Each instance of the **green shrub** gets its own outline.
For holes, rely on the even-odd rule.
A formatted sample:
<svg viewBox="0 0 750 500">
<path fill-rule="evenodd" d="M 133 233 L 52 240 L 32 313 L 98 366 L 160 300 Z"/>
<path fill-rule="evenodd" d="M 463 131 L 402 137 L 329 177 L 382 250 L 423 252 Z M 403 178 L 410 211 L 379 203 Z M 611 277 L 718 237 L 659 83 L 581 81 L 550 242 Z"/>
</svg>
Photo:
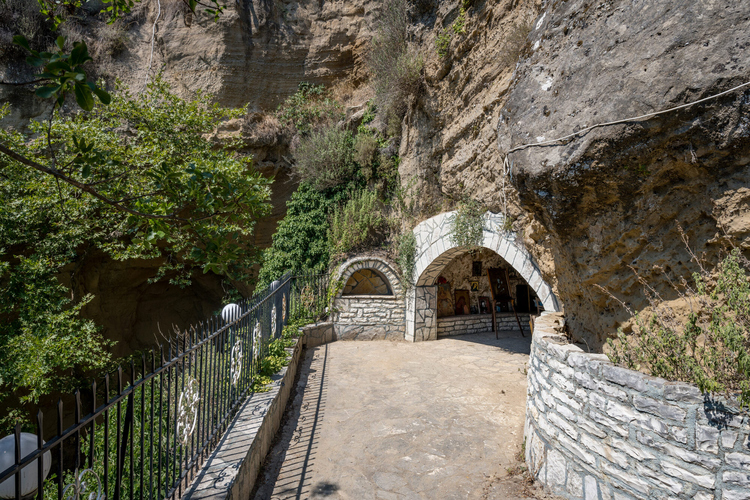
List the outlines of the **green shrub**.
<svg viewBox="0 0 750 500">
<path fill-rule="evenodd" d="M 375 191 L 364 190 L 354 194 L 345 204 L 336 207 L 332 216 L 328 239 L 333 255 L 340 255 L 375 245 L 376 238 L 383 230 L 387 223 L 387 219 L 383 214 L 380 202 Z"/>
<path fill-rule="evenodd" d="M 363 170 L 365 180 L 369 180 L 373 175 L 374 173 L 370 167 L 373 165 L 378 147 L 378 140 L 373 134 L 367 133 L 359 133 L 354 140 L 354 159 L 360 166 Z"/>
<path fill-rule="evenodd" d="M 631 311 L 635 325 L 630 338 L 619 330 L 617 340 L 608 339 L 610 361 L 635 370 L 643 370 L 657 377 L 696 384 L 703 393 L 716 393 L 739 396 L 740 405 L 750 409 L 750 281 L 747 272 L 749 263 L 741 257 L 740 249 L 734 249 L 712 272 L 701 266 L 701 271 L 693 275 L 694 289 L 689 288 L 686 296 L 697 308 L 682 322 L 667 305 L 657 303 L 658 298 L 641 278 L 654 311 L 647 320 Z"/>
<path fill-rule="evenodd" d="M 302 182 L 306 182 L 319 190 L 325 190 L 354 180 L 357 172 L 354 156 L 354 139 L 350 131 L 340 129 L 335 126 L 330 126 L 320 131 L 314 131 L 307 137 L 303 138 L 295 152 L 296 162 L 293 169 Z"/>
<path fill-rule="evenodd" d="M 472 199 L 467 199 L 460 204 L 457 209 L 455 214 L 451 216 L 450 220 L 453 229 L 450 237 L 451 241 L 454 245 L 472 248 L 480 245 L 482 241 L 483 237 L 484 224 L 483 217 L 485 210 L 480 203 Z"/>
<path fill-rule="evenodd" d="M 436 38 L 436 48 L 438 56 L 442 58 L 446 56 L 448 52 L 449 47 L 451 38 L 451 33 L 448 29 L 444 29 Z"/>
<path fill-rule="evenodd" d="M 314 130 L 343 118 L 341 107 L 328 93 L 323 85 L 313 85 L 303 81 L 299 86 L 297 92 L 285 100 L 278 108 L 276 114 L 282 125 L 293 127 L 301 134 L 307 134 Z"/>
<path fill-rule="evenodd" d="M 408 44 L 409 12 L 406 0 L 387 0 L 382 14 L 376 26 L 376 32 L 372 40 L 367 60 L 376 94 L 377 107 L 388 115 L 394 114 L 401 118 L 406 111 L 409 96 L 417 94 L 421 90 L 424 61 L 420 54 Z"/>
</svg>

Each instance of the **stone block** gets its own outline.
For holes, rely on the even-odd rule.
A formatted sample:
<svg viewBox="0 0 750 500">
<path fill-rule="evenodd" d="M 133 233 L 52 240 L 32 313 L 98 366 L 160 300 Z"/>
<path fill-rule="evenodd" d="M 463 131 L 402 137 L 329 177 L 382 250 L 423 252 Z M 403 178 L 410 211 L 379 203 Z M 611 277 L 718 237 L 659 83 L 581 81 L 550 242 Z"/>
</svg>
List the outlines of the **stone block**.
<svg viewBox="0 0 750 500">
<path fill-rule="evenodd" d="M 608 399 L 607 404 L 607 415 L 619 421 L 627 424 L 636 419 L 637 417 L 637 413 L 631 407 L 617 403 Z"/>
<path fill-rule="evenodd" d="M 614 437 L 610 438 L 611 446 L 625 453 L 638 461 L 651 460 L 656 458 L 656 455 L 641 446 L 635 446 L 628 441 Z"/>
<path fill-rule="evenodd" d="M 586 417 L 582 414 L 579 414 L 577 420 L 577 425 L 584 431 L 600 439 L 606 438 L 608 434 L 601 429 L 597 424 Z"/>
<path fill-rule="evenodd" d="M 609 418 L 594 410 L 590 410 L 589 415 L 593 421 L 602 426 L 624 437 L 627 437 L 629 433 L 628 427 L 616 421 Z"/>
<path fill-rule="evenodd" d="M 725 483 L 730 483 L 734 485 L 741 486 L 750 489 L 750 472 L 732 471 L 724 471 L 722 475 L 722 481 Z"/>
<path fill-rule="evenodd" d="M 554 387 L 551 390 L 552 395 L 557 399 L 577 411 L 581 411 L 581 405 L 575 400 L 568 395 L 568 393 L 563 392 Z"/>
<path fill-rule="evenodd" d="M 652 431 L 660 435 L 665 438 L 669 436 L 669 431 L 668 426 L 658 419 L 649 415 L 639 414 L 636 419 L 636 425 L 642 429 Z"/>
<path fill-rule="evenodd" d="M 560 433 L 558 436 L 558 441 L 561 446 L 591 466 L 595 466 L 596 460 L 593 454 L 583 449 L 580 445 L 569 438 L 566 434 Z"/>
<path fill-rule="evenodd" d="M 556 413 L 550 412 L 547 417 L 550 424 L 563 431 L 574 440 L 578 440 L 578 433 L 576 429 Z"/>
<path fill-rule="evenodd" d="M 612 365 L 604 365 L 601 369 L 602 376 L 607 380 L 616 384 L 634 389 L 640 392 L 646 391 L 646 383 L 643 374 L 624 368 Z"/>
<path fill-rule="evenodd" d="M 687 444 L 687 438 L 688 430 L 685 428 L 676 426 L 670 427 L 670 433 L 673 439 L 678 442 L 683 444 Z"/>
<path fill-rule="evenodd" d="M 575 384 L 571 381 L 558 373 L 552 373 L 551 378 L 552 382 L 553 382 L 561 389 L 572 394 L 575 390 Z"/>
<path fill-rule="evenodd" d="M 583 496 L 584 500 L 599 500 L 598 488 L 597 479 L 590 475 L 586 475 L 584 479 L 584 494 Z"/>
<path fill-rule="evenodd" d="M 683 490 L 683 483 L 680 481 L 662 473 L 659 471 L 655 471 L 639 463 L 635 463 L 636 470 L 641 476 L 645 476 L 658 484 L 664 489 L 670 491 L 674 494 L 680 494 Z"/>
<path fill-rule="evenodd" d="M 628 400 L 628 394 L 624 391 L 610 384 L 603 382 L 597 382 L 597 390 L 609 396 L 617 399 L 624 402 Z"/>
<path fill-rule="evenodd" d="M 665 473 L 682 481 L 692 483 L 710 489 L 714 488 L 715 484 L 715 476 L 707 471 L 697 472 L 694 470 L 689 470 L 676 464 L 666 461 L 660 461 L 660 469 Z"/>
<path fill-rule="evenodd" d="M 600 463 L 600 469 L 608 475 L 610 479 L 618 480 L 626 485 L 630 488 L 637 491 L 643 495 L 647 495 L 649 491 L 649 484 L 638 476 L 628 471 L 624 471 L 607 462 Z"/>
<path fill-rule="evenodd" d="M 614 450 L 606 440 L 596 439 L 582 433 L 580 443 L 588 450 L 598 454 L 605 460 L 614 463 L 623 468 L 628 468 L 628 460 L 626 455 L 618 451 Z"/>
<path fill-rule="evenodd" d="M 703 396 L 698 388 L 695 386 L 681 382 L 668 382 L 664 384 L 663 393 L 665 399 L 673 401 L 699 404 L 703 402 Z"/>
<path fill-rule="evenodd" d="M 576 471 L 569 466 L 567 474 L 566 490 L 575 498 L 582 498 L 583 494 L 583 486 L 580 473 Z"/>
<path fill-rule="evenodd" d="M 557 412 L 566 420 L 569 422 L 576 423 L 578 420 L 578 414 L 569 409 L 567 406 L 561 404 L 556 407 Z"/>
<path fill-rule="evenodd" d="M 730 453 L 725 453 L 725 460 L 726 464 L 732 467 L 745 470 L 750 472 L 750 454 L 746 453 L 738 452 L 734 452 Z"/>
<path fill-rule="evenodd" d="M 663 403 L 652 398 L 641 396 L 634 396 L 633 401 L 634 405 L 638 410 L 650 413 L 657 416 L 681 422 L 684 421 L 687 414 L 685 410 L 675 405 Z"/>
<path fill-rule="evenodd" d="M 717 458 L 706 455 L 707 454 L 698 453 L 682 448 L 671 443 L 636 430 L 636 437 L 637 441 L 658 451 L 670 457 L 676 458 L 688 463 L 696 464 L 711 470 L 714 470 L 721 466 L 721 461 Z"/>
<path fill-rule="evenodd" d="M 746 489 L 739 490 L 729 489 L 723 489 L 721 500 L 750 500 L 750 492 Z"/>
<path fill-rule="evenodd" d="M 704 426 L 696 423 L 695 430 L 695 446 L 697 450 L 709 452 L 714 454 L 718 453 L 718 448 L 719 430 L 713 427 Z"/>
<path fill-rule="evenodd" d="M 693 496 L 693 500 L 714 500 L 714 496 L 715 495 L 704 492 L 698 492 Z"/>
<path fill-rule="evenodd" d="M 566 464 L 565 457 L 557 450 L 552 449 L 548 451 L 546 464 L 547 470 L 547 484 L 554 487 L 555 486 L 560 487 L 565 485 L 566 477 Z"/>
<path fill-rule="evenodd" d="M 721 433 L 721 443 L 722 447 L 726 449 L 730 449 L 734 448 L 738 435 L 736 431 L 723 430 Z"/>
</svg>

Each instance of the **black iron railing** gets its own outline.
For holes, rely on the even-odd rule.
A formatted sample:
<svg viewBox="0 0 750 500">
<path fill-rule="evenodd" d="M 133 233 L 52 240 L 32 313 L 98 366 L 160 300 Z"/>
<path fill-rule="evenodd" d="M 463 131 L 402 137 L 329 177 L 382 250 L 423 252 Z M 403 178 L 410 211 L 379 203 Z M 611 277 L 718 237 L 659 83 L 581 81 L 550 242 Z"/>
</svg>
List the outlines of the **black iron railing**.
<svg viewBox="0 0 750 500">
<path fill-rule="evenodd" d="M 13 436 L 4 439 L 13 441 L 12 465 L 0 473 L 0 497 L 20 499 L 70 498 L 76 500 L 166 499 L 181 496 L 216 445 L 244 400 L 252 390 L 270 341 L 280 337 L 284 326 L 290 319 L 302 316 L 316 318 L 325 313 L 328 275 L 318 274 L 293 277 L 287 273 L 272 285 L 224 312 L 225 319 L 215 316 L 176 335 L 168 344 L 141 356 L 140 360 L 105 376 L 102 385 L 93 382 L 89 389 L 75 392 L 72 414 L 67 416 L 61 400 L 56 406 L 56 435 L 44 441 L 45 422 L 42 412 L 37 413 L 36 434 L 22 433 L 19 424 Z M 72 424 L 65 428 L 64 423 L 72 416 Z"/>
</svg>

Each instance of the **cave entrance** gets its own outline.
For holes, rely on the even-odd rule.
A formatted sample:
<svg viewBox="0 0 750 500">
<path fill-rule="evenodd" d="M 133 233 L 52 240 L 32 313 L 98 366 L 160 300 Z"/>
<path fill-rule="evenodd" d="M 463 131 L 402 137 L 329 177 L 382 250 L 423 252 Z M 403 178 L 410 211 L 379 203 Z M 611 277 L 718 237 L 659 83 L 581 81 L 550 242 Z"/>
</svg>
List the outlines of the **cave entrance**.
<svg viewBox="0 0 750 500">
<path fill-rule="evenodd" d="M 518 330 L 518 323 L 509 303 L 493 303 L 487 269 L 495 269 L 499 272 L 507 272 L 507 294 L 514 300 L 523 330 L 529 332 L 529 315 L 540 310 L 556 312 L 561 310 L 560 304 L 549 285 L 543 280 L 540 270 L 527 250 L 515 241 L 515 234 L 503 230 L 504 215 L 487 212 L 484 216 L 484 229 L 481 244 L 475 248 L 457 246 L 451 241 L 452 228 L 452 213 L 444 213 L 420 223 L 414 230 L 417 246 L 413 279 L 415 284 L 406 299 L 406 339 L 412 341 L 435 340 L 439 337 L 492 330 L 491 307 L 496 307 L 497 325 L 498 330 Z"/>
</svg>

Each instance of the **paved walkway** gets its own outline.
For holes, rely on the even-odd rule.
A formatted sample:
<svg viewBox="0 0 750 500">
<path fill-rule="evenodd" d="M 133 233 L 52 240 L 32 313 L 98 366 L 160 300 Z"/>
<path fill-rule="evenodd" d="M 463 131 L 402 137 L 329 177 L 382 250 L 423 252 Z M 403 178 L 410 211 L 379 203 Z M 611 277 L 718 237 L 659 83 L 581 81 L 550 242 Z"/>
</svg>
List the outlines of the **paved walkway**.
<svg viewBox="0 0 750 500">
<path fill-rule="evenodd" d="M 499 341 L 492 334 L 476 334 L 420 343 L 375 341 L 371 342 L 337 342 L 309 350 L 301 366 L 297 393 L 279 441 L 269 455 L 254 500 L 309 499 L 432 499 L 503 498 L 492 483 L 512 464 L 522 445 L 526 389 L 525 364 L 528 358 L 530 338 L 507 332 Z"/>
</svg>

